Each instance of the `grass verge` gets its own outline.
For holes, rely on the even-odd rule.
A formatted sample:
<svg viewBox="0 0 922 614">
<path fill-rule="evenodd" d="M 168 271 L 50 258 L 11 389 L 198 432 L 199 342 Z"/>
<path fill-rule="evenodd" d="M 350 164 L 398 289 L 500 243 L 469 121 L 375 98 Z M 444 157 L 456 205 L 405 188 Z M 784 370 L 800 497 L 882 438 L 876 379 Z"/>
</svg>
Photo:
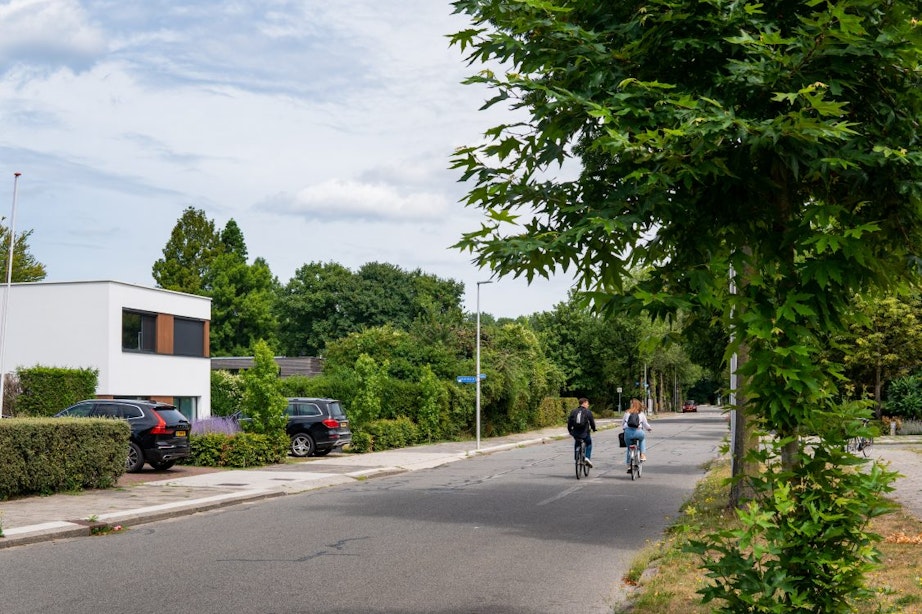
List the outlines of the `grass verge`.
<svg viewBox="0 0 922 614">
<path fill-rule="evenodd" d="M 668 531 L 663 540 L 644 549 L 635 558 L 624 580 L 627 584 L 636 586 L 630 605 L 618 611 L 634 614 L 707 614 L 712 611 L 711 604 L 702 605 L 697 590 L 704 586 L 706 578 L 696 556 L 682 551 L 683 545 L 689 540 L 736 524 L 736 516 L 724 506 L 728 498 L 728 487 L 724 484 L 730 473 L 729 462 L 721 460 L 713 462 L 705 478 L 700 481 L 692 495 L 682 508 L 682 516 Z M 911 614 L 922 614 L 922 522 L 900 510 L 874 520 L 871 526 L 873 531 L 885 539 L 878 545 L 882 555 L 882 567 L 868 577 L 868 585 L 876 589 L 877 601 L 867 612 Z"/>
</svg>

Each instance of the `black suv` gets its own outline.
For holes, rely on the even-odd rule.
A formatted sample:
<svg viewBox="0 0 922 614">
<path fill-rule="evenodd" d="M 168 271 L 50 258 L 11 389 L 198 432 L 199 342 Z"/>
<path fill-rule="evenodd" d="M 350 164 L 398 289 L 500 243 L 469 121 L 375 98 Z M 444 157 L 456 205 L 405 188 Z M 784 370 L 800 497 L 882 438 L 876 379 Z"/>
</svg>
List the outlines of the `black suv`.
<svg viewBox="0 0 922 614">
<path fill-rule="evenodd" d="M 119 399 L 111 400 L 95 399 L 80 402 L 56 414 L 55 417 L 99 417 L 118 418 L 127 420 L 131 428 L 128 456 L 126 460 L 126 471 L 138 473 L 146 462 L 158 470 L 170 469 L 176 461 L 190 455 L 189 434 L 191 425 L 187 419 L 172 405 L 148 401 Z"/>
<path fill-rule="evenodd" d="M 340 401 L 326 398 L 299 398 L 287 398 L 288 404 L 284 412 L 287 418 L 286 432 L 291 440 L 290 452 L 294 457 L 325 456 L 335 449 L 350 443 L 352 437 L 348 419 Z M 252 419 L 241 411 L 237 411 L 231 417 L 239 423 L 245 423 Z"/>
<path fill-rule="evenodd" d="M 286 431 L 291 439 L 291 454 L 297 457 L 322 456 L 351 442 L 352 437 L 348 419 L 340 401 L 326 398 L 289 398 L 285 412 L 288 418 Z"/>
</svg>

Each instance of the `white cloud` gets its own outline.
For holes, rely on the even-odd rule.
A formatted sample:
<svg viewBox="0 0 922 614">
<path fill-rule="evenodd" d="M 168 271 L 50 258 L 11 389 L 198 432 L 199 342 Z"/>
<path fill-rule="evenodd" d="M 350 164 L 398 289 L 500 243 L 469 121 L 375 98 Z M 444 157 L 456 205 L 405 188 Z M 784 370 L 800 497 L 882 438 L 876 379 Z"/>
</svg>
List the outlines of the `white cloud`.
<svg viewBox="0 0 922 614">
<path fill-rule="evenodd" d="M 55 67 L 63 65 L 75 70 L 86 69 L 106 50 L 104 35 L 89 19 L 77 0 L 13 0 L 0 6 L 0 67 L 8 67 L 26 61 L 30 63 Z"/>
<path fill-rule="evenodd" d="M 349 180 L 332 179 L 303 189 L 292 197 L 281 195 L 271 200 L 265 207 L 269 210 L 280 214 L 300 216 L 307 219 L 380 221 L 385 222 L 415 222 L 442 219 L 448 212 L 448 206 L 444 195 L 433 193 L 417 193 L 401 194 L 395 187 L 381 183 L 372 184 Z"/>
</svg>

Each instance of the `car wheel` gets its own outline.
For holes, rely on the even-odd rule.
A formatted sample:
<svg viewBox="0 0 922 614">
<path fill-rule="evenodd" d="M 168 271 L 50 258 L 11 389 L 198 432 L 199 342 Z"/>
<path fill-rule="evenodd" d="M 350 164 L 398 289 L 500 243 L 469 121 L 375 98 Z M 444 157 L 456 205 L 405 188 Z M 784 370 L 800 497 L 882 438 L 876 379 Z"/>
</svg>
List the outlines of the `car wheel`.
<svg viewBox="0 0 922 614">
<path fill-rule="evenodd" d="M 306 433 L 298 433 L 291 437 L 291 454 L 296 457 L 307 457 L 313 455 L 316 451 L 316 446 L 314 441 L 310 435 Z"/>
<path fill-rule="evenodd" d="M 135 442 L 129 442 L 129 449 L 126 461 L 126 471 L 130 473 L 135 473 L 140 472 L 145 462 L 142 450 Z"/>
<path fill-rule="evenodd" d="M 172 460 L 168 461 L 157 462 L 151 463 L 152 467 L 156 470 L 166 470 L 171 468 L 175 463 L 175 461 Z"/>
</svg>

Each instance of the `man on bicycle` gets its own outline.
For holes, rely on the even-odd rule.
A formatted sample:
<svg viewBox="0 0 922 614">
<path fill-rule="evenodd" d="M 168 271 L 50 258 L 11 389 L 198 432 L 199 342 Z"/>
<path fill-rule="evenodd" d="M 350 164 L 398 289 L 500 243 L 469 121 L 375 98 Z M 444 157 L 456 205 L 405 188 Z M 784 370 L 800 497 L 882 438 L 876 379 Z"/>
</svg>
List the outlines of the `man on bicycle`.
<svg viewBox="0 0 922 614">
<path fill-rule="evenodd" d="M 594 467 L 590 460 L 592 449 L 592 443 L 590 431 L 596 431 L 596 426 L 593 415 L 589 407 L 589 401 L 585 398 L 580 398 L 578 407 L 572 410 L 568 418 L 567 425 L 568 432 L 574 439 L 574 453 L 577 453 L 581 441 L 585 441 L 586 445 L 585 459 L 589 467 Z"/>
</svg>

